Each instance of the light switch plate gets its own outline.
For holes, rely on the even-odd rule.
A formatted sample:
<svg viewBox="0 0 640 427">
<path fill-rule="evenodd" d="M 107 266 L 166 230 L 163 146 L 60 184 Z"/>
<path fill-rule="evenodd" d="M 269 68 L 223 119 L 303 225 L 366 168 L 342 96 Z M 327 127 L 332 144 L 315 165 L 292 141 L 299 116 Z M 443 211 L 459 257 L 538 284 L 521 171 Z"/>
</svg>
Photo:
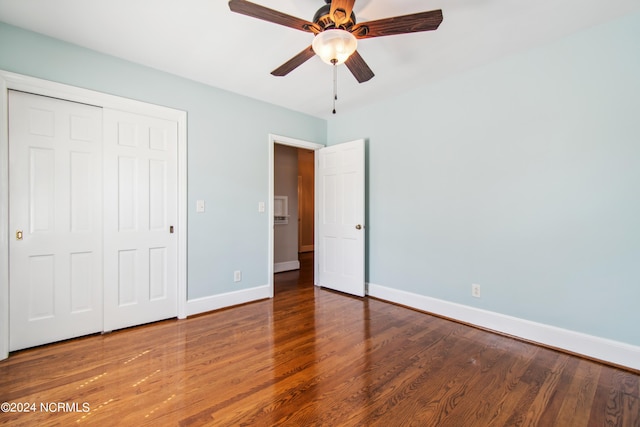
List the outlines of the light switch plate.
<svg viewBox="0 0 640 427">
<path fill-rule="evenodd" d="M 205 212 L 205 201 L 203 200 L 197 200 L 196 203 L 196 212 L 199 213 Z"/>
<path fill-rule="evenodd" d="M 265 211 L 265 202 L 259 202 L 258 207 L 258 212 L 260 213 L 264 213 Z"/>
</svg>

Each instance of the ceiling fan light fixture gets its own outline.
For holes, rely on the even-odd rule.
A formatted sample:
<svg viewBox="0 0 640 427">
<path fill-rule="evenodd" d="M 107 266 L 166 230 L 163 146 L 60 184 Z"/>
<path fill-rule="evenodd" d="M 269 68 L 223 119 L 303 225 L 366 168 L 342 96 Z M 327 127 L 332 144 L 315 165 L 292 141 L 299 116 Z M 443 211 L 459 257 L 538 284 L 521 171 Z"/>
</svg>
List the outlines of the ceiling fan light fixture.
<svg viewBox="0 0 640 427">
<path fill-rule="evenodd" d="M 357 50 L 357 40 L 353 34 L 345 30 L 339 29 L 328 29 L 317 34 L 312 43 L 312 47 L 315 53 L 327 64 L 342 64 Z"/>
</svg>

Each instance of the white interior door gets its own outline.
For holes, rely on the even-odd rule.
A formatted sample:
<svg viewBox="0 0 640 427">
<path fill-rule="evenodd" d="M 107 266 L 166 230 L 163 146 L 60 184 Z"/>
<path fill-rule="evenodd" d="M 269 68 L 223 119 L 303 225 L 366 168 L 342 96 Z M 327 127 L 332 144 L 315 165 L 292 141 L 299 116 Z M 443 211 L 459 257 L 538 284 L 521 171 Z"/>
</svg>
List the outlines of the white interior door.
<svg viewBox="0 0 640 427">
<path fill-rule="evenodd" d="M 10 351 L 102 331 L 102 221 L 101 108 L 21 92 L 9 91 L 9 231 L 16 234 L 9 239 Z"/>
<path fill-rule="evenodd" d="M 317 186 L 316 192 L 318 200 L 318 278 L 317 283 L 321 286 L 358 296 L 365 296 L 364 264 L 365 236 L 364 230 L 365 182 L 364 140 L 357 140 L 320 149 L 316 151 L 318 157 Z"/>
<path fill-rule="evenodd" d="M 104 330 L 112 330 L 177 316 L 177 260 L 177 149 L 178 129 L 177 122 L 120 111 L 104 109 L 105 214 L 104 261 L 105 275 Z"/>
</svg>

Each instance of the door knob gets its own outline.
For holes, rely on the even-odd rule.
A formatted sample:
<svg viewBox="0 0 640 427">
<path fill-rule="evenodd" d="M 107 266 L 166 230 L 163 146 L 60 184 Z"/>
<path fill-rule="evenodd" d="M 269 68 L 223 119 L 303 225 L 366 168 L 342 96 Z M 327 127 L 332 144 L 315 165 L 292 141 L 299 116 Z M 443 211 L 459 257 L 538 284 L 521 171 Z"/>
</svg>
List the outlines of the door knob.
<svg viewBox="0 0 640 427">
<path fill-rule="evenodd" d="M 358 230 L 362 229 L 362 226 L 359 224 L 358 224 L 354 227 Z"/>
<path fill-rule="evenodd" d="M 16 240 L 23 240 L 23 231 L 21 230 L 17 230 L 16 233 Z"/>
</svg>

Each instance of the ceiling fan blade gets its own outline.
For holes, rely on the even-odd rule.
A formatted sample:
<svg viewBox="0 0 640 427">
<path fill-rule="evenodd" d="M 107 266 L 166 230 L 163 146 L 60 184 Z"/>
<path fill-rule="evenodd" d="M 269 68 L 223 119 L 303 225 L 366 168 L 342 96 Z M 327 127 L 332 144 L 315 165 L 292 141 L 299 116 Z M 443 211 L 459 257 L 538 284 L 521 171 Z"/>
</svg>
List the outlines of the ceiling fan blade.
<svg viewBox="0 0 640 427">
<path fill-rule="evenodd" d="M 345 63 L 347 67 L 358 81 L 360 84 L 367 81 L 374 77 L 374 74 L 364 60 L 356 50 L 347 60 Z"/>
<path fill-rule="evenodd" d="M 436 30 L 442 22 L 443 18 L 442 10 L 432 10 L 434 11 L 424 12 L 377 20 L 356 24 L 350 31 L 359 39 L 385 36 Z"/>
<path fill-rule="evenodd" d="M 330 16 L 334 23 L 339 26 L 348 22 L 350 18 L 355 0 L 332 0 L 331 3 Z"/>
<path fill-rule="evenodd" d="M 314 56 L 315 52 L 313 51 L 312 46 L 308 47 L 295 56 L 288 61 L 283 64 L 279 67 L 271 72 L 272 75 L 277 76 L 285 76 L 299 66 Z"/>
<path fill-rule="evenodd" d="M 264 20 L 270 22 L 307 32 L 312 32 L 315 34 L 321 32 L 321 28 L 317 24 L 298 18 L 283 13 L 245 0 L 229 0 L 229 6 L 230 10 L 237 13 Z"/>
</svg>

